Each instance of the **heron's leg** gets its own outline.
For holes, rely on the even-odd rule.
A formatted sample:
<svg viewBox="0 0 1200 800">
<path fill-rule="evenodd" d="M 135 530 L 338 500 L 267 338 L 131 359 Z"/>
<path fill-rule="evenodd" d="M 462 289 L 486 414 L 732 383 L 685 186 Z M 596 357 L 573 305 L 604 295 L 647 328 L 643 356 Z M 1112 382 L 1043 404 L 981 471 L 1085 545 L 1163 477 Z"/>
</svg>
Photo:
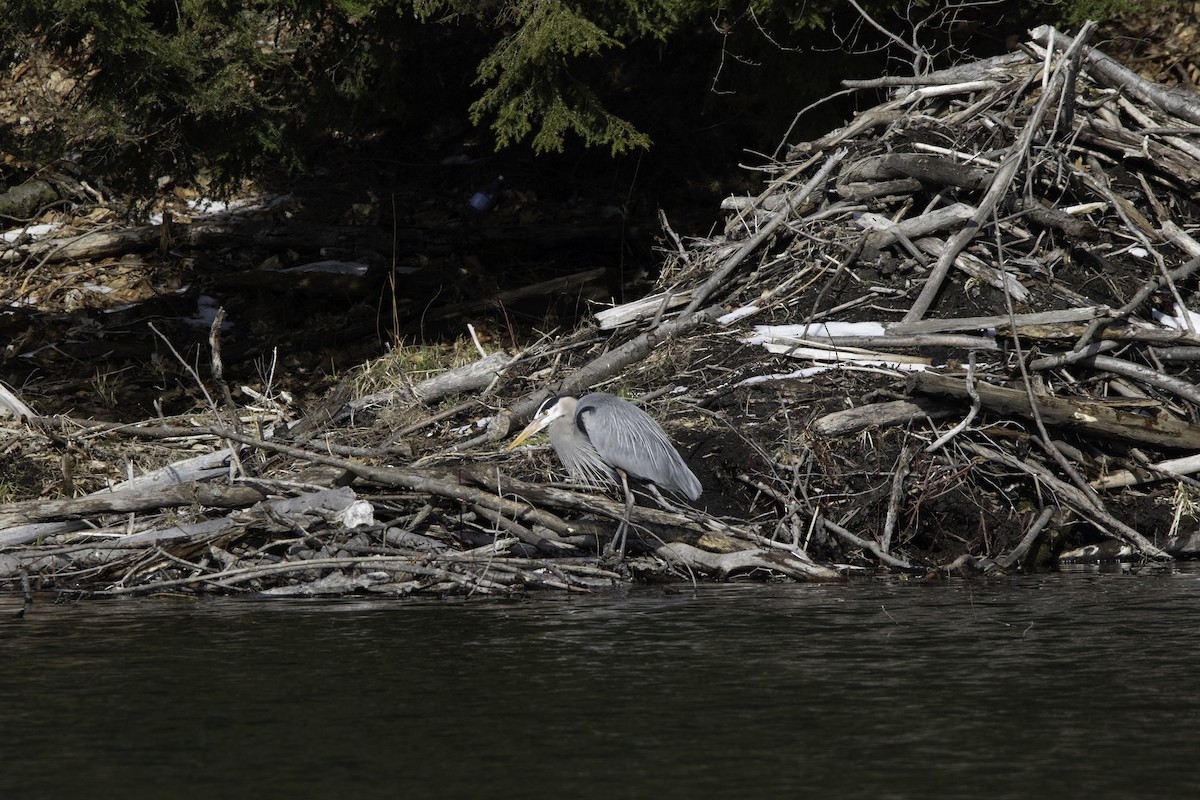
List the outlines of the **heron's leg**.
<svg viewBox="0 0 1200 800">
<path fill-rule="evenodd" d="M 648 483 L 645 487 L 648 492 L 653 495 L 654 499 L 658 502 L 661 507 L 668 511 L 676 513 L 682 513 L 680 509 L 666 498 L 654 483 Z"/>
<path fill-rule="evenodd" d="M 627 475 L 621 471 L 622 485 L 625 497 L 625 503 L 624 514 L 620 534 L 619 558 L 623 561 L 625 554 L 628 529 L 630 524 L 632 510 L 634 503 L 634 496 L 628 485 Z"/>
<path fill-rule="evenodd" d="M 629 488 L 627 476 L 624 470 L 615 470 L 620 478 L 625 500 L 625 507 L 622 521 L 616 533 L 606 549 L 606 555 L 612 555 L 615 550 L 622 561 L 625 555 L 627 532 L 630 521 L 634 498 Z M 618 539 L 620 543 L 618 549 L 617 545 Z"/>
</svg>

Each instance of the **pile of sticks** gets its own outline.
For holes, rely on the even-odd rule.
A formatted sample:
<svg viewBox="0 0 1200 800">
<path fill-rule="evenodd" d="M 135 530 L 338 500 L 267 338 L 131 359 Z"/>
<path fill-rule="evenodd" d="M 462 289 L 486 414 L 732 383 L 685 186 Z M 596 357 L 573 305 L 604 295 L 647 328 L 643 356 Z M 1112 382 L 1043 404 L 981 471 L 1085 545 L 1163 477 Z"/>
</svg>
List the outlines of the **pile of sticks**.
<svg viewBox="0 0 1200 800">
<path fill-rule="evenodd" d="M 889 91 L 889 99 L 820 139 L 795 146 L 765 169 L 772 178 L 759 196 L 729 199 L 725 230 L 705 240 L 683 242 L 670 231 L 659 295 L 598 314 L 597 324 L 533 343 L 514 355 L 481 352 L 481 361 L 437 378 L 448 390 L 423 385 L 359 398 L 335 391 L 325 406 L 292 423 L 235 406 L 228 392 L 216 392 L 209 422 L 166 420 L 121 425 L 19 414 L 3 430 L 50 452 L 156 453 L 168 466 L 79 498 L 0 504 L 0 584 L 108 595 L 172 592 L 504 594 L 538 588 L 585 592 L 629 580 L 767 575 L 830 581 L 854 569 L 1031 569 L 1061 558 L 1169 558 L 1195 552 L 1194 518 L 1200 403 L 1192 368 L 1200 353 L 1200 317 L 1191 315 L 1200 245 L 1187 231 L 1198 223 L 1200 98 L 1145 83 L 1088 46 L 1087 25 L 1073 39 L 1039 28 L 1019 52 L 932 74 L 854 87 Z M 624 511 L 620 498 L 549 484 L 553 461 L 504 451 L 501 445 L 546 396 L 598 389 L 636 395 L 665 424 L 706 486 L 700 508 L 657 508 L 642 498 L 633 512 L 630 560 L 614 565 L 596 557 Z M 402 431 L 383 428 L 379 410 L 401 407 L 409 413 Z"/>
<path fill-rule="evenodd" d="M 1087 45 L 1090 24 L 1072 39 L 1038 28 L 1022 51 L 920 78 L 872 82 L 895 89 L 894 99 L 861 114 L 851 125 L 791 150 L 766 193 L 728 204 L 738 210 L 726 229 L 730 237 L 771 228 L 786 229 L 749 279 L 760 295 L 730 317 L 770 316 L 786 325 L 759 325 L 745 341 L 816 364 L 908 374 L 887 396 L 813 418 L 807 428 L 807 484 L 859 485 L 844 497 L 811 503 L 812 492 L 789 487 L 790 505 L 814 519 L 838 513 L 846 520 L 877 519 L 877 558 L 889 552 L 906 519 L 919 554 L 992 569 L 1031 564 L 1031 559 L 1192 555 L 1196 459 L 1177 457 L 1200 447 L 1200 390 L 1193 383 L 1200 317 L 1187 310 L 1196 290 L 1200 245 L 1187 231 L 1198 223 L 1197 190 L 1200 185 L 1200 96 L 1146 83 Z M 877 470 L 824 458 L 832 441 L 868 433 L 876 435 Z M 931 542 L 939 492 L 974 507 L 978 520 L 951 514 L 958 531 Z M 1113 496 L 1112 489 L 1160 481 L 1159 489 Z M 958 419 L 940 432 L 931 423 L 945 417 Z M 906 426 L 900 436 L 879 436 L 895 426 Z M 1071 547 L 1098 540 L 1108 547 Z"/>
</svg>

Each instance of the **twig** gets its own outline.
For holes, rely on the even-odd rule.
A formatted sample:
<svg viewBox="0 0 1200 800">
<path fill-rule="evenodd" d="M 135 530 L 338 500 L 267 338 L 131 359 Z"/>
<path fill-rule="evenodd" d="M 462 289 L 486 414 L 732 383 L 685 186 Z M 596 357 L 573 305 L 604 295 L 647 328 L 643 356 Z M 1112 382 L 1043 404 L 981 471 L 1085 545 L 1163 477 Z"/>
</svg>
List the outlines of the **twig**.
<svg viewBox="0 0 1200 800">
<path fill-rule="evenodd" d="M 974 371 L 975 372 L 976 353 L 973 351 L 969 354 L 968 367 L 966 378 L 966 390 L 971 401 L 971 405 L 967 415 L 950 430 L 945 433 L 925 448 L 925 453 L 932 453 L 943 447 L 957 436 L 971 424 L 982 408 L 982 399 L 976 387 Z"/>
<path fill-rule="evenodd" d="M 908 562 L 883 551 L 879 545 L 872 541 L 859 537 L 843 527 L 823 517 L 821 523 L 825 529 L 847 542 L 871 553 L 883 563 L 902 569 L 913 569 L 912 565 Z"/>
<path fill-rule="evenodd" d="M 1068 78 L 1075 75 L 1072 65 L 1076 50 L 1083 49 L 1094 26 L 1089 20 L 1082 27 L 1055 71 L 1052 85 L 1042 96 L 1017 140 L 1009 149 L 970 221 L 948 240 L 933 270 L 927 278 L 920 294 L 904 318 L 904 322 L 913 322 L 923 318 L 932 305 L 958 255 L 978 233 L 986 221 L 992 217 L 1020 167 L 1028 157 L 1035 137 L 1040 131 L 1043 120 L 1063 90 L 1072 90 L 1067 85 Z"/>
<path fill-rule="evenodd" d="M 1054 476 L 1047 470 L 1008 454 L 962 440 L 959 446 L 986 459 L 998 462 L 1032 476 L 1045 485 L 1084 517 L 1092 521 L 1097 527 L 1126 542 L 1149 558 L 1170 560 L 1171 556 L 1148 540 L 1139 532 L 1112 516 L 1102 507 L 1093 502 L 1091 495 L 1082 491 Z"/>
<path fill-rule="evenodd" d="M 196 384 L 203 394 L 215 418 L 221 419 L 220 411 L 205 385 L 196 371 L 181 355 L 167 337 L 158 330 L 152 322 L 147 325 L 168 347 L 177 360 L 192 377 Z M 235 448 L 229 443 L 231 454 L 231 468 L 236 474 L 244 476 L 246 473 Z M 240 423 L 237 422 L 237 415 L 231 410 L 231 414 L 234 418 L 235 424 L 240 427 Z M 219 363 L 219 354 L 216 358 Z"/>
<path fill-rule="evenodd" d="M 1200 126 L 1200 105 L 1194 93 L 1165 87 L 1148 81 L 1109 57 L 1093 49 L 1086 53 L 1092 72 L 1103 78 L 1113 88 L 1129 92 L 1139 99 L 1153 104 L 1173 115 Z M 1067 39 L 1049 25 L 1043 25 L 1031 31 L 1031 37 L 1048 48 L 1072 50 L 1078 45 L 1078 38 L 1067 47 Z"/>
<path fill-rule="evenodd" d="M 1013 550 L 996 558 L 996 562 L 1005 569 L 1011 568 L 1013 564 L 1020 560 L 1038 538 L 1046 525 L 1054 515 L 1056 508 L 1047 505 L 1040 513 L 1030 526 L 1023 538 Z"/>
<path fill-rule="evenodd" d="M 228 386 L 224 378 L 221 348 L 221 331 L 225 316 L 224 307 L 219 307 L 209 328 L 209 337 L 211 368 L 211 377 L 216 387 L 220 389 L 226 410 L 229 416 L 230 424 L 236 429 L 241 430 L 241 424 L 238 418 L 237 409 Z"/>
<path fill-rule="evenodd" d="M 167 337 L 163 334 L 151 322 L 147 325 L 165 344 L 183 368 L 189 373 L 200 390 L 215 417 L 221 418 L 216 404 L 196 370 L 184 359 Z"/>
<path fill-rule="evenodd" d="M 691 301 L 681 314 L 682 317 L 687 317 L 696 312 L 716 289 L 726 282 L 730 274 L 748 256 L 757 249 L 782 225 L 789 220 L 794 208 L 800 205 L 814 192 L 823 187 L 833 169 L 848 153 L 843 148 L 830 156 L 821 167 L 803 187 L 788 194 L 786 202 L 774 212 L 766 224 L 752 237 L 747 241 L 718 269 L 702 284 L 696 289 Z"/>
<path fill-rule="evenodd" d="M 899 509 L 903 496 L 904 482 L 911 469 L 912 452 L 908 446 L 904 444 L 897 459 L 892 479 L 892 483 L 882 536 L 879 549 L 886 553 L 890 551 L 899 513 Z"/>
</svg>

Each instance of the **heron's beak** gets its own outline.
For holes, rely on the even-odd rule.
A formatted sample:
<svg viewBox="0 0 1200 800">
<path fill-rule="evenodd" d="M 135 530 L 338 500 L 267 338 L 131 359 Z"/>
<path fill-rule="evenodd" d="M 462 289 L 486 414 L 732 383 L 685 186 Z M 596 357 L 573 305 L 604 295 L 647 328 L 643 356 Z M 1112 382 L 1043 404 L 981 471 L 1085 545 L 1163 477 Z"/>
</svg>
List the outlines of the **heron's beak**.
<svg viewBox="0 0 1200 800">
<path fill-rule="evenodd" d="M 519 433 L 507 449 L 512 450 L 534 435 L 546 428 L 564 415 L 562 403 L 557 403 L 547 409 L 543 409 L 536 415 L 531 423 Z"/>
<path fill-rule="evenodd" d="M 514 449 L 528 439 L 541 431 L 549 425 L 553 420 L 552 415 L 546 414 L 535 419 L 521 431 L 508 447 L 508 451 Z"/>
</svg>

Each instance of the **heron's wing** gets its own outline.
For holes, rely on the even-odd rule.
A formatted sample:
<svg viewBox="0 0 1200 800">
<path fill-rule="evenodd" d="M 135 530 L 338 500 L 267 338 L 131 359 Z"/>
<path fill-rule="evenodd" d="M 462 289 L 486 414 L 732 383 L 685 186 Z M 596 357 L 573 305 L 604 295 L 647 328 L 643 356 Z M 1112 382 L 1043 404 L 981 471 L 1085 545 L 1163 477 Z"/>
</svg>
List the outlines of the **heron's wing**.
<svg viewBox="0 0 1200 800">
<path fill-rule="evenodd" d="M 574 418 L 551 425 L 549 432 L 551 443 L 557 456 L 573 479 L 580 483 L 594 486 L 619 485 L 619 481 L 612 468 L 600 455 L 584 433 L 575 426 Z"/>
<path fill-rule="evenodd" d="M 613 467 L 623 470 L 632 476 L 695 500 L 701 495 L 701 486 L 661 427 L 647 414 L 639 408 L 612 395 L 592 394 L 579 399 L 576 415 L 600 458 Z"/>
</svg>

